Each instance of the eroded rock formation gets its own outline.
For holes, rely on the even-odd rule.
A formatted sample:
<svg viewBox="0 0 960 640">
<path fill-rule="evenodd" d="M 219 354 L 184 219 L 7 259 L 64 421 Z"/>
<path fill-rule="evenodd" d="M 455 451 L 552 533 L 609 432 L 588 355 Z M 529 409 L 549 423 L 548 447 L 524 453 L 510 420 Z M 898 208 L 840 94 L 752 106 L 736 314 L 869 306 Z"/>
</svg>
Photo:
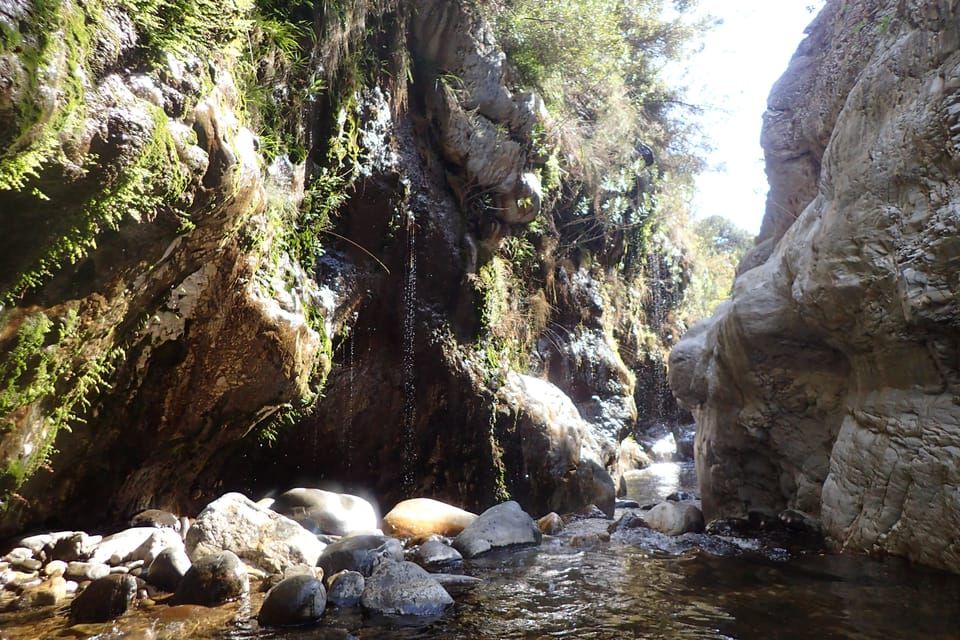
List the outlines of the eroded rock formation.
<svg viewBox="0 0 960 640">
<path fill-rule="evenodd" d="M 955 532 L 960 522 L 960 424 L 958 347 L 960 270 L 960 135 L 960 6 L 956 1 L 898 2 L 862 1 L 828 3 L 770 96 L 762 134 L 771 189 L 764 224 L 755 249 L 743 261 L 731 300 L 687 335 L 671 354 L 671 385 L 699 423 L 695 452 L 707 518 L 792 507 L 819 517 L 828 536 L 843 549 L 888 551 L 932 565 L 960 571 L 960 553 Z"/>
</svg>

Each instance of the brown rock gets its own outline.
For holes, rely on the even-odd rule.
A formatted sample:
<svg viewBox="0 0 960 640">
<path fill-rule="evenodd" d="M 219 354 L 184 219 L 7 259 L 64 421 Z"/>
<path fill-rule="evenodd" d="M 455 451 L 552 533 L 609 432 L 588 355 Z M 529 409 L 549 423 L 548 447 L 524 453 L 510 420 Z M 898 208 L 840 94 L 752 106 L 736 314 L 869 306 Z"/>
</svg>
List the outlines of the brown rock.
<svg viewBox="0 0 960 640">
<path fill-rule="evenodd" d="M 454 506 L 428 498 L 414 498 L 399 503 L 383 518 L 384 532 L 395 537 L 408 538 L 424 538 L 434 534 L 451 537 L 457 535 L 477 518 L 477 515 Z"/>
<path fill-rule="evenodd" d="M 542 533 L 546 535 L 555 535 L 564 529 L 564 522 L 560 516 L 554 512 L 550 512 L 537 521 L 537 526 Z"/>
</svg>

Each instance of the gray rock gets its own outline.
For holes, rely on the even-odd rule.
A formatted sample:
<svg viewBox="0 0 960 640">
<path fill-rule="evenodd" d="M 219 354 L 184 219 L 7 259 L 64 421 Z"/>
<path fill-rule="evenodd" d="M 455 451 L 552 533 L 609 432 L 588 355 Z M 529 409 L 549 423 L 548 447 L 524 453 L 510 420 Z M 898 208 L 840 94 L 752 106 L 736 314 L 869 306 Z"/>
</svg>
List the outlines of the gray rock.
<svg viewBox="0 0 960 640">
<path fill-rule="evenodd" d="M 104 622 L 120 616 L 126 611 L 133 600 L 137 591 L 137 583 L 135 578 L 127 575 L 111 575 L 95 580 L 80 594 L 73 601 L 70 608 L 71 620 L 76 623 Z"/>
<path fill-rule="evenodd" d="M 345 570 L 337 573 L 330 577 L 328 582 L 330 586 L 327 597 L 328 601 L 331 605 L 343 608 L 354 607 L 359 603 L 365 587 L 365 578 L 360 572 Z"/>
<path fill-rule="evenodd" d="M 457 574 L 435 573 L 429 574 L 452 596 L 456 596 L 471 590 L 483 583 L 482 579 L 470 576 Z"/>
<path fill-rule="evenodd" d="M 433 568 L 461 562 L 463 558 L 460 552 L 448 545 L 438 540 L 429 540 L 418 547 L 414 555 L 415 562 L 427 568 Z"/>
<path fill-rule="evenodd" d="M 313 533 L 320 534 L 345 535 L 358 532 L 371 532 L 377 529 L 378 517 L 373 505 L 359 497 L 348 494 L 341 494 L 313 488 L 295 488 L 284 493 L 274 500 L 271 509 L 294 520 Z"/>
<path fill-rule="evenodd" d="M 132 517 L 129 523 L 131 527 L 142 527 L 169 528 L 179 532 L 181 529 L 181 520 L 175 515 L 166 511 L 155 509 L 149 509 L 138 513 Z"/>
<path fill-rule="evenodd" d="M 167 592 L 175 592 L 181 581 L 192 565 L 183 548 L 170 547 L 162 551 L 150 564 L 146 574 L 146 581 Z"/>
<path fill-rule="evenodd" d="M 378 535 L 358 535 L 345 538 L 325 548 L 316 564 L 323 569 L 325 576 L 330 576 L 344 570 L 356 571 L 365 576 L 370 576 L 376 565 L 384 560 L 403 561 L 403 546 L 398 540 Z"/>
<path fill-rule="evenodd" d="M 321 580 L 309 575 L 296 575 L 283 580 L 268 591 L 257 617 L 258 623 L 262 626 L 296 626 L 309 624 L 319 621 L 326 607 L 327 595 Z"/>
<path fill-rule="evenodd" d="M 109 564 L 114 566 L 119 565 L 133 558 L 134 554 L 158 531 L 151 527 L 135 527 L 104 537 L 100 543 L 96 546 L 90 558 L 90 562 L 94 563 Z"/>
<path fill-rule="evenodd" d="M 692 532 L 700 532 L 704 530 L 704 519 L 701 511 L 694 503 L 667 501 L 659 504 L 645 514 L 644 518 L 649 527 L 667 535 L 679 535 Z"/>
<path fill-rule="evenodd" d="M 97 580 L 110 574 L 110 567 L 104 563 L 84 562 L 70 562 L 67 566 L 64 576 L 68 579 L 83 581 Z"/>
<path fill-rule="evenodd" d="M 74 532 L 69 535 L 57 538 L 52 544 L 46 547 L 50 550 L 49 557 L 55 560 L 61 560 L 65 562 L 84 560 L 90 557 L 96 547 L 102 540 L 102 536 L 89 536 L 83 532 Z"/>
<path fill-rule="evenodd" d="M 246 596 L 249 592 L 249 580 L 245 566 L 235 554 L 229 551 L 223 551 L 216 554 L 206 556 L 196 560 L 184 576 L 171 601 L 174 604 L 197 604 L 205 606 L 214 606 Z"/>
<path fill-rule="evenodd" d="M 543 537 L 534 520 L 514 501 L 509 501 L 492 507 L 479 516 L 477 520 L 455 538 L 453 545 L 466 558 L 471 558 L 494 549 L 515 546 L 539 545 Z"/>
<path fill-rule="evenodd" d="M 231 551 L 248 563 L 269 573 L 281 573 L 285 566 L 296 564 L 315 565 L 325 546 L 315 536 L 294 521 L 271 510 L 259 506 L 239 493 L 228 493 L 210 504 L 203 510 L 189 528 L 186 541 L 187 554 L 192 560 L 224 550 Z"/>
<path fill-rule="evenodd" d="M 731 299 L 685 337 L 671 353 L 670 378 L 674 393 L 692 410 L 697 423 L 696 454 L 703 510 L 708 518 L 742 517 L 751 508 L 776 513 L 790 507 L 821 521 L 826 535 L 845 550 L 898 553 L 922 564 L 960 571 L 956 532 L 960 526 L 960 397 L 957 333 L 960 326 L 960 283 L 957 279 L 960 187 L 956 164 L 960 146 L 957 73 L 956 10 L 937 3 L 899 7 L 903 28 L 863 30 L 852 47 L 849 38 L 862 18 L 845 11 L 843 3 L 830 3 L 770 95 L 762 137 L 770 190 L 757 246 L 742 260 Z M 950 32 L 949 45 L 931 48 L 927 43 Z"/>
<path fill-rule="evenodd" d="M 564 392 L 548 381 L 510 372 L 498 392 L 498 402 L 518 417 L 510 419 L 519 435 L 525 473 L 521 493 L 524 505 L 538 512 L 558 511 L 562 513 L 575 511 L 588 504 L 596 504 L 609 516 L 613 516 L 615 495 L 614 482 L 603 466 L 613 453 L 613 444 L 600 435 L 591 424 L 583 419 L 578 409 Z"/>
<path fill-rule="evenodd" d="M 426 570 L 411 562 L 388 562 L 379 563 L 373 574 L 366 582 L 361 600 L 362 607 L 372 612 L 382 614 L 433 616 L 442 614 L 453 601 L 449 594 Z"/>
</svg>

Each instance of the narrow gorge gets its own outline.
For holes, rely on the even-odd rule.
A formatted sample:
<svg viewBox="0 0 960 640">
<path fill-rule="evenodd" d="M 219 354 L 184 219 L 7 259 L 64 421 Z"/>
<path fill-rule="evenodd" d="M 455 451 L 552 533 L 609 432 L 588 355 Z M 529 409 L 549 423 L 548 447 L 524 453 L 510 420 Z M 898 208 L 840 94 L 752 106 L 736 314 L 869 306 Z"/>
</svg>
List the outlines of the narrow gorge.
<svg viewBox="0 0 960 640">
<path fill-rule="evenodd" d="M 0 507 L 0 636 L 14 638 L 297 638 L 782 637 L 776 594 L 785 594 L 798 616 L 784 637 L 950 637 L 960 619 L 960 488 L 960 232 L 960 1 L 827 0 L 770 97 L 761 138 L 770 188 L 762 231 L 747 251 L 703 248 L 727 232 L 692 219 L 690 196 L 701 160 L 669 68 L 691 53 L 705 24 L 691 1 L 618 0 L 11 0 L 0 3 Z M 740 259 L 731 295 L 708 319 L 692 324 L 730 286 L 720 265 Z M 908 590 L 925 603 L 903 619 L 891 614 Z M 842 606 L 822 600 L 825 580 Z"/>
</svg>

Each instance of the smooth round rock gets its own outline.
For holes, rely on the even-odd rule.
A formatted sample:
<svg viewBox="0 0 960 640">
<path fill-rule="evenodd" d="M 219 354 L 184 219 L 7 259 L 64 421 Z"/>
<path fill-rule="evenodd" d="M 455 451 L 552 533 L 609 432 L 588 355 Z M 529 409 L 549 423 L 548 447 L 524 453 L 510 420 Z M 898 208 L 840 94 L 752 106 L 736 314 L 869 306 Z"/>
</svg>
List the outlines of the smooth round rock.
<svg viewBox="0 0 960 640">
<path fill-rule="evenodd" d="M 284 579 L 268 591 L 257 618 L 258 622 L 261 626 L 299 626 L 317 622 L 322 616 L 326 606 L 327 598 L 326 591 L 321 581 L 312 576 L 301 574 Z"/>
<path fill-rule="evenodd" d="M 146 581 L 165 591 L 175 592 L 183 578 L 192 566 L 190 561 L 184 549 L 176 547 L 171 547 L 160 552 L 150 565 L 146 574 Z"/>
<path fill-rule="evenodd" d="M 455 538 L 453 545 L 466 558 L 471 558 L 494 549 L 515 546 L 538 545 L 542 540 L 542 535 L 533 519 L 513 500 L 492 507 L 479 516 L 477 520 Z"/>
<path fill-rule="evenodd" d="M 379 564 L 371 577 L 367 579 L 361 600 L 362 606 L 369 611 L 380 614 L 430 616 L 440 615 L 454 602 L 449 594 L 432 575 L 419 566 L 411 562 L 393 562 L 387 561 Z"/>
<path fill-rule="evenodd" d="M 537 527 L 544 535 L 555 535 L 564 529 L 564 522 L 560 516 L 554 512 L 550 512 L 537 521 Z"/>
<path fill-rule="evenodd" d="M 432 535 L 455 536 L 477 519 L 477 515 L 446 503 L 426 498 L 415 498 L 399 502 L 383 519 L 385 533 L 396 537 L 409 538 L 424 538 Z"/>
<path fill-rule="evenodd" d="M 438 540 L 429 540 L 418 547 L 414 556 L 415 561 L 422 566 L 429 568 L 434 568 L 457 563 L 462 561 L 463 557 L 457 550 L 446 544 Z"/>
<path fill-rule="evenodd" d="M 143 527 L 166 528 L 179 532 L 181 528 L 181 523 L 179 518 L 175 515 L 166 511 L 155 509 L 148 509 L 133 516 L 129 523 L 131 527 Z"/>
<path fill-rule="evenodd" d="M 647 513 L 644 518 L 649 526 L 655 530 L 668 535 L 680 535 L 690 532 L 700 532 L 704 530 L 704 521 L 702 511 L 695 505 L 690 503 L 667 501 L 657 505 Z"/>
<path fill-rule="evenodd" d="M 65 575 L 68 566 L 67 562 L 59 560 L 55 560 L 46 564 L 43 569 L 43 574 L 50 577 L 60 576 L 61 577 Z"/>
<path fill-rule="evenodd" d="M 171 601 L 172 604 L 197 604 L 205 606 L 214 606 L 243 597 L 249 593 L 249 579 L 244 565 L 236 555 L 228 550 L 204 557 L 196 561 L 183 577 Z"/>
<path fill-rule="evenodd" d="M 343 570 L 356 571 L 365 576 L 370 576 L 376 564 L 384 560 L 403 561 L 403 546 L 398 540 L 378 535 L 357 535 L 348 537 L 326 547 L 318 560 L 317 565 L 322 568 L 325 576 L 331 576 Z"/>
<path fill-rule="evenodd" d="M 346 535 L 350 533 L 367 532 L 377 529 L 378 519 L 376 511 L 371 503 L 357 496 L 331 492 L 313 488 L 294 488 L 277 497 L 270 509 L 288 517 L 315 534 L 321 533 L 337 535 Z"/>
<path fill-rule="evenodd" d="M 345 608 L 353 607 L 357 605 L 360 600 L 365 587 L 365 579 L 363 575 L 354 571 L 344 570 L 330 577 L 329 583 L 330 587 L 327 596 L 328 603 L 334 606 Z"/>
<path fill-rule="evenodd" d="M 90 580 L 97 580 L 110 574 L 110 567 L 104 563 L 84 562 L 69 562 L 65 574 L 66 579 L 71 579 L 79 581 Z"/>
<path fill-rule="evenodd" d="M 82 593 L 75 598 L 71 604 L 71 619 L 78 623 L 104 622 L 120 616 L 127 610 L 137 591 L 137 584 L 136 579 L 128 575 L 109 575 L 93 581 Z"/>
</svg>

